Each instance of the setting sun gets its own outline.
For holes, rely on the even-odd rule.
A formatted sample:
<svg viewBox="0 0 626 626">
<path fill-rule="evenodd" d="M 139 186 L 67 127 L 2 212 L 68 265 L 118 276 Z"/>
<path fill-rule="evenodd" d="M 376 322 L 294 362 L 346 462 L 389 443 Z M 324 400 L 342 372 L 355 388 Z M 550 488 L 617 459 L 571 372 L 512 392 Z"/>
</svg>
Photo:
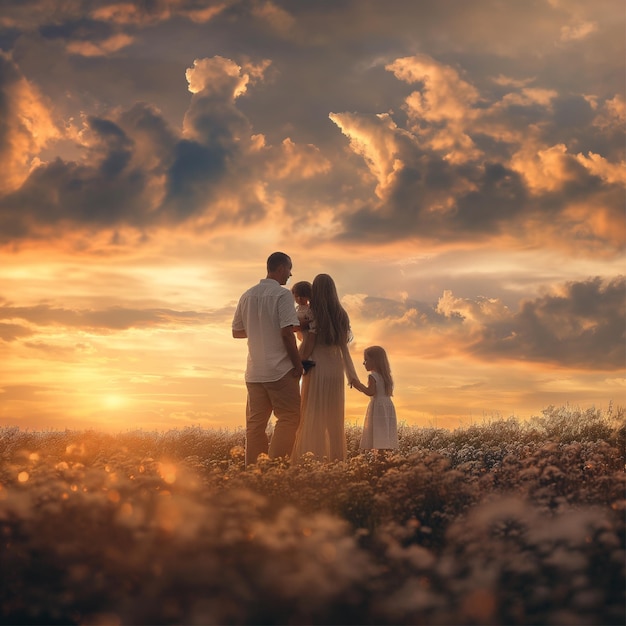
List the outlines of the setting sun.
<svg viewBox="0 0 626 626">
<path fill-rule="evenodd" d="M 113 394 L 109 394 L 104 396 L 103 397 L 103 403 L 106 408 L 111 409 L 120 409 L 127 405 L 128 403 L 127 399 L 119 395 Z"/>
</svg>

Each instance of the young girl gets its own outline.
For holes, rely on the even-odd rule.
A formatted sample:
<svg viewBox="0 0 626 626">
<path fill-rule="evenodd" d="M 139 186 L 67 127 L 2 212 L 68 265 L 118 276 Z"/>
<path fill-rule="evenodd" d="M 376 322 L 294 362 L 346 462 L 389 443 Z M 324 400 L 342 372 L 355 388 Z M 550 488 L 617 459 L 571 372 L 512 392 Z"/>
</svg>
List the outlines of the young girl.
<svg viewBox="0 0 626 626">
<path fill-rule="evenodd" d="M 379 346 L 372 346 L 364 349 L 364 365 L 369 374 L 367 387 L 357 380 L 352 381 L 352 386 L 370 397 L 370 401 L 366 412 L 362 436 L 360 444 L 360 449 L 398 449 L 397 419 L 394 405 L 391 399 L 393 392 L 393 380 L 391 374 L 389 362 L 385 350 Z"/>
</svg>

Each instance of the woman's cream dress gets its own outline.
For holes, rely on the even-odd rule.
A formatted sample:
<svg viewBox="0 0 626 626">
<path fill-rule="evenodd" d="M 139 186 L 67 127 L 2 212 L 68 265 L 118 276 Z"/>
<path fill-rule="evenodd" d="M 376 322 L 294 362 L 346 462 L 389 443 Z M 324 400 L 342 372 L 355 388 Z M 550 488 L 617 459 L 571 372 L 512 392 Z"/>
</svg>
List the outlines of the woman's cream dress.
<svg viewBox="0 0 626 626">
<path fill-rule="evenodd" d="M 292 457 L 295 462 L 305 453 L 312 452 L 317 459 L 346 460 L 346 442 L 344 422 L 346 382 L 357 377 L 347 345 L 332 346 L 316 343 L 310 358 L 317 364 L 302 378 L 301 422 L 296 437 Z"/>
</svg>

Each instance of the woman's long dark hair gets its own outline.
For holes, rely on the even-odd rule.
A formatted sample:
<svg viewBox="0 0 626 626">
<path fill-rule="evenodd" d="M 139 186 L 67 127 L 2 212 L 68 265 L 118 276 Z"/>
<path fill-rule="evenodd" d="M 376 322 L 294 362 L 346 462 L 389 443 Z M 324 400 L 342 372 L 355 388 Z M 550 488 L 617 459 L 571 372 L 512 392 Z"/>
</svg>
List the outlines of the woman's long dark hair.
<svg viewBox="0 0 626 626">
<path fill-rule="evenodd" d="M 327 274 L 319 274 L 314 279 L 312 285 L 312 293 L 310 306 L 314 316 L 318 342 L 325 345 L 339 345 L 347 343 L 352 339 L 349 317 L 347 313 L 340 303 L 335 284 L 332 278 Z"/>
</svg>

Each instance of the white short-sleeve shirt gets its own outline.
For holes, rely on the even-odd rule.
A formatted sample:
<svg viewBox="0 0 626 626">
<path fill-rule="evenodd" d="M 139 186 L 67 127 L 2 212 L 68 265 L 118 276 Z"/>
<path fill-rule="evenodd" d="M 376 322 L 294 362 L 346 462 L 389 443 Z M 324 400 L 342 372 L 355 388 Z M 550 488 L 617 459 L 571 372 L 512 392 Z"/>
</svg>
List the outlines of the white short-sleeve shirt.
<svg viewBox="0 0 626 626">
<path fill-rule="evenodd" d="M 248 355 L 245 376 L 246 382 L 271 382 L 281 379 L 293 368 L 293 364 L 286 350 L 281 333 L 281 329 L 288 326 L 298 326 L 299 322 L 295 309 L 293 296 L 290 291 L 284 288 L 275 279 L 262 279 L 259 283 L 251 288 L 242 295 L 237 306 L 232 325 L 233 330 L 246 332 L 248 345 Z"/>
</svg>

